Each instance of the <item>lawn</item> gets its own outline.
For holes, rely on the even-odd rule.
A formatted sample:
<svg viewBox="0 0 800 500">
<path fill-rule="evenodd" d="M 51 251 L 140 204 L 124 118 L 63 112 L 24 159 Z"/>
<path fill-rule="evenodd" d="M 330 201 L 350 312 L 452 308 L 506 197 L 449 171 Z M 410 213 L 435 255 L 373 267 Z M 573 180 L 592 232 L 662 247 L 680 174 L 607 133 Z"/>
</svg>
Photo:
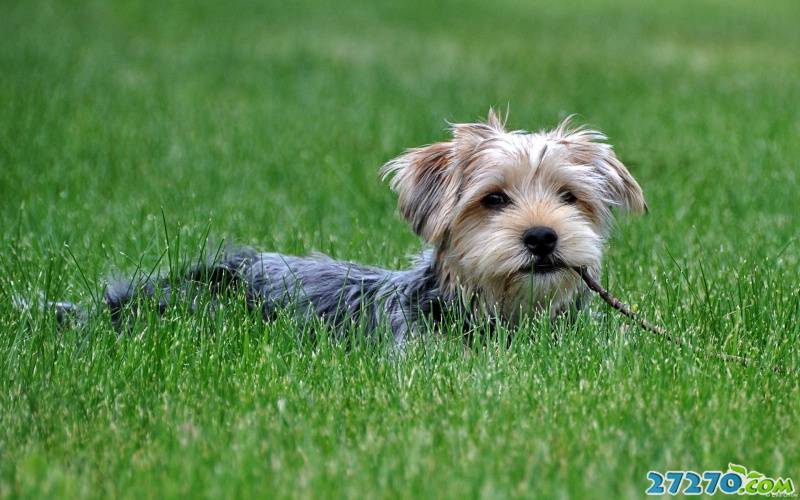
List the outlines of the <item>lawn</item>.
<svg viewBox="0 0 800 500">
<path fill-rule="evenodd" d="M 0 21 L 0 334 L 0 497 L 540 497 L 642 497 L 648 470 L 725 470 L 730 461 L 800 483 L 800 229 L 800 105 L 800 12 L 795 1 L 746 1 L 428 2 L 127 2 L 4 1 Z M 376 173 L 381 164 L 407 148 L 446 138 L 445 121 L 471 121 L 485 115 L 490 104 L 509 110 L 511 128 L 536 129 L 552 126 L 569 113 L 605 131 L 646 192 L 650 215 L 620 219 L 609 247 L 603 278 L 608 287 L 652 319 L 701 348 L 752 357 L 755 365 L 746 368 L 685 351 L 630 326 L 597 299 L 577 323 L 523 324 L 510 346 L 492 342 L 466 351 L 458 338 L 436 337 L 410 344 L 402 356 L 383 345 L 304 341 L 288 318 L 264 325 L 235 304 L 217 319 L 171 311 L 163 318 L 145 317 L 134 335 L 117 337 L 107 317 L 94 317 L 84 327 L 57 332 L 52 315 L 14 310 L 11 296 L 46 295 L 91 304 L 106 277 L 138 268 L 166 268 L 199 256 L 206 237 L 298 254 L 316 251 L 375 265 L 402 267 L 422 245 L 396 213 L 395 198 Z M 761 367 L 776 364 L 789 367 L 780 374 Z"/>
</svg>

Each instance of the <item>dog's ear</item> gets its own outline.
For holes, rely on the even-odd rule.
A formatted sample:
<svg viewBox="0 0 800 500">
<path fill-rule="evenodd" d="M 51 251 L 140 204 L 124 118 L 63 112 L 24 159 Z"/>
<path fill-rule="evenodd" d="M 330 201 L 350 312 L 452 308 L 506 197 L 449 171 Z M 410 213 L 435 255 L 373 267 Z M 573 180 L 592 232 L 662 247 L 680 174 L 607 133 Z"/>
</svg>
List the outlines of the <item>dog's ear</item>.
<svg viewBox="0 0 800 500">
<path fill-rule="evenodd" d="M 440 243 L 449 225 L 452 211 L 456 201 L 459 182 L 453 163 L 454 155 L 454 142 L 441 142 L 409 150 L 402 155 L 390 161 L 381 168 L 382 178 L 392 177 L 390 184 L 393 191 L 397 193 L 399 210 L 415 232 L 429 243 L 436 245 Z"/>
<path fill-rule="evenodd" d="M 409 150 L 402 155 L 390 161 L 381 168 L 382 178 L 392 177 L 390 186 L 398 195 L 398 208 L 415 232 L 429 243 L 438 245 L 444 236 L 452 218 L 452 214 L 457 201 L 462 172 L 459 167 L 483 141 L 504 132 L 504 124 L 494 110 L 490 108 L 486 123 L 469 123 L 451 124 L 452 140 Z"/>
<path fill-rule="evenodd" d="M 606 143 L 607 137 L 599 131 L 581 127 L 573 129 L 568 128 L 571 117 L 567 117 L 553 133 L 553 138 L 567 149 L 568 160 L 572 163 L 583 165 L 591 165 L 604 179 L 608 196 L 613 205 L 630 212 L 637 213 L 644 213 L 648 210 L 642 189 L 623 163 L 618 159 L 610 145 Z"/>
</svg>

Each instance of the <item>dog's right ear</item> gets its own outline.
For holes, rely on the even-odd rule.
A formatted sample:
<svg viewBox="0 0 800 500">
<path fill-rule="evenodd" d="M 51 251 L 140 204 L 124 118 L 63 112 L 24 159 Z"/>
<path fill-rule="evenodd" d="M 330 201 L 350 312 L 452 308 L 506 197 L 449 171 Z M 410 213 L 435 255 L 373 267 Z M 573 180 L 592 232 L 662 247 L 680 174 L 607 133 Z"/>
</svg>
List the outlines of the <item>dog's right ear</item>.
<svg viewBox="0 0 800 500">
<path fill-rule="evenodd" d="M 430 244 L 439 245 L 450 223 L 452 211 L 456 202 L 459 183 L 458 174 L 453 164 L 454 154 L 454 143 L 447 141 L 408 150 L 402 155 L 386 163 L 381 170 L 381 174 L 384 179 L 391 177 L 390 185 L 393 191 L 397 193 L 399 210 L 415 232 Z"/>
<path fill-rule="evenodd" d="M 482 142 L 504 132 L 504 121 L 491 107 L 485 122 L 451 124 L 452 140 L 409 150 L 402 155 L 390 161 L 381 168 L 382 178 L 392 177 L 390 186 L 398 195 L 398 206 L 401 213 L 416 233 L 429 243 L 435 245 L 440 244 L 450 224 L 458 196 L 458 190 L 461 183 L 462 170 L 458 165 L 464 162 Z"/>
</svg>

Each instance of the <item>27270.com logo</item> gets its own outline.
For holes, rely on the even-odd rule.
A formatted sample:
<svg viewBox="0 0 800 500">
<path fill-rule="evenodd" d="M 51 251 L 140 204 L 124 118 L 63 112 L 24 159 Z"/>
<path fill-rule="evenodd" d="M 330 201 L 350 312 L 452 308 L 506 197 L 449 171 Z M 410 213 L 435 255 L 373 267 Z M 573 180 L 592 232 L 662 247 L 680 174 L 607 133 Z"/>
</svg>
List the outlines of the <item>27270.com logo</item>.
<svg viewBox="0 0 800 500">
<path fill-rule="evenodd" d="M 732 495 L 796 496 L 796 490 L 792 479 L 780 477 L 776 478 L 769 477 L 755 470 L 748 471 L 746 467 L 738 464 L 729 463 L 727 471 L 715 470 L 699 472 L 688 470 L 675 470 L 663 472 L 649 471 L 646 475 L 651 484 L 646 490 L 646 495 L 698 495 L 702 494 L 713 495 L 717 493 Z"/>
</svg>

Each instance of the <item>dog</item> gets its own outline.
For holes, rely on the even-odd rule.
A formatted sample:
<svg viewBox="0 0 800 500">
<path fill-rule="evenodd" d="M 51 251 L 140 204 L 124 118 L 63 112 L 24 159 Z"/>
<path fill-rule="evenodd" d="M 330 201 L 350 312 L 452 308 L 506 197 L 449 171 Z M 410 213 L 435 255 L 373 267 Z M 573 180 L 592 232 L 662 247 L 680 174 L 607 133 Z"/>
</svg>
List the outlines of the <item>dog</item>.
<svg viewBox="0 0 800 500">
<path fill-rule="evenodd" d="M 359 325 L 368 336 L 383 326 L 398 344 L 428 329 L 439 329 L 447 322 L 463 322 L 467 327 L 479 320 L 515 325 L 524 317 L 539 315 L 555 317 L 578 305 L 587 289 L 574 269 L 583 268 L 597 278 L 615 211 L 642 213 L 648 209 L 640 185 L 616 156 L 603 133 L 584 127 L 572 127 L 570 116 L 552 130 L 533 133 L 520 130 L 509 131 L 497 113 L 491 108 L 484 122 L 450 124 L 450 139 L 409 150 L 382 166 L 381 173 L 397 195 L 399 212 L 427 246 L 407 270 L 389 270 L 333 260 L 324 256 L 296 257 L 244 248 L 227 249 L 220 258 L 191 269 L 178 284 L 167 278 L 117 281 L 106 286 L 104 302 L 116 327 L 123 330 L 145 299 L 154 301 L 162 313 L 177 298 L 189 296 L 197 285 L 211 287 L 214 292 L 236 288 L 243 289 L 248 307 L 270 320 L 281 310 L 289 310 L 301 320 L 319 319 L 341 332 L 349 325 Z M 55 306 L 58 320 L 85 314 L 77 305 L 58 302 Z"/>
</svg>

